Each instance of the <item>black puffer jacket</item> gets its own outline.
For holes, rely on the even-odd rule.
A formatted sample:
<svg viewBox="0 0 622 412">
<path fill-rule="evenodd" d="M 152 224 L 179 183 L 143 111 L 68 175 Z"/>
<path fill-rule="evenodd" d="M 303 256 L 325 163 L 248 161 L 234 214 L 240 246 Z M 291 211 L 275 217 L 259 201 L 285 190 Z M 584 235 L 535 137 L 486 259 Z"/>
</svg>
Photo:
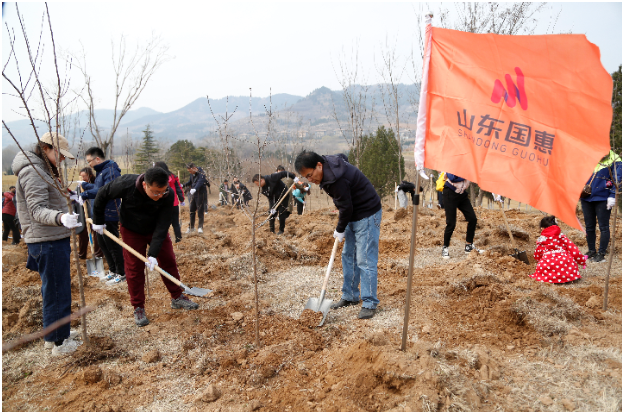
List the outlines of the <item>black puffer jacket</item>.
<svg viewBox="0 0 622 412">
<path fill-rule="evenodd" d="M 332 197 L 335 205 L 339 210 L 339 218 L 336 229 L 337 232 L 343 233 L 348 223 L 358 221 L 373 215 L 381 209 L 381 200 L 368 178 L 356 167 L 347 162 L 347 157 L 343 154 L 336 155 L 327 155 L 322 157 L 326 160 L 323 165 L 323 178 L 320 186 L 328 195 Z"/>
<path fill-rule="evenodd" d="M 163 242 L 168 233 L 169 226 L 171 225 L 174 199 L 172 190 L 169 185 L 164 195 L 157 201 L 152 200 L 145 192 L 143 187 L 144 175 L 126 174 L 103 186 L 97 193 L 94 204 L 94 216 L 93 221 L 97 224 L 101 225 L 105 223 L 105 210 L 107 202 L 111 199 L 121 199 L 120 218 L 123 227 L 133 232 L 143 235 L 153 235 L 147 256 L 157 257 Z"/>
<path fill-rule="evenodd" d="M 270 208 L 272 208 L 289 189 L 281 180 L 286 177 L 295 178 L 295 174 L 287 171 L 282 171 L 284 172 L 279 172 L 268 175 L 262 176 L 266 183 L 262 188 L 261 193 L 267 197 L 268 197 Z M 287 206 L 287 200 L 285 200 L 281 203 L 280 207 Z"/>
</svg>

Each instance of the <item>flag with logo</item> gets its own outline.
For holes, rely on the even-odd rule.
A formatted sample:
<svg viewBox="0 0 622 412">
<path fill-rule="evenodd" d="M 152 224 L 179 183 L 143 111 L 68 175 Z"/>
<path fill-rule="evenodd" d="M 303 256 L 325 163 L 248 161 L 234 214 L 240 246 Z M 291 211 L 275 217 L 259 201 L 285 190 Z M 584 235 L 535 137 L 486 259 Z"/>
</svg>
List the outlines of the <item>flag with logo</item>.
<svg viewBox="0 0 622 412">
<path fill-rule="evenodd" d="M 599 48 L 582 35 L 531 35 L 519 36 L 469 33 L 432 27 L 428 23 L 426 30 L 423 78 L 414 158 L 418 169 L 428 168 L 450 172 L 479 184 L 482 189 L 503 195 L 554 215 L 572 227 L 582 229 L 576 215 L 576 206 L 581 191 L 598 161 L 610 151 L 609 134 L 612 117 L 611 97 L 613 84 L 610 76 L 601 64 Z"/>
</svg>

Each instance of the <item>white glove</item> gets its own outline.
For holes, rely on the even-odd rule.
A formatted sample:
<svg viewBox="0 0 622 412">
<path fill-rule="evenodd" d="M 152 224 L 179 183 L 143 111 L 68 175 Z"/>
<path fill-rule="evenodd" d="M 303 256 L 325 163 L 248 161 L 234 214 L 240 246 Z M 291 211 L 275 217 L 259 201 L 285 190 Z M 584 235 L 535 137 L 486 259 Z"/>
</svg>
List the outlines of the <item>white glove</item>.
<svg viewBox="0 0 622 412">
<path fill-rule="evenodd" d="M 181 202 L 180 206 L 181 204 L 181 206 L 185 206 L 185 202 Z"/>
<path fill-rule="evenodd" d="M 61 223 L 66 227 L 69 229 L 77 228 L 82 226 L 82 223 L 78 222 L 78 215 L 74 213 L 69 214 L 65 214 L 61 215 Z"/>
<path fill-rule="evenodd" d="M 74 194 L 70 195 L 70 200 L 75 201 L 82 206 L 84 202 L 81 196 L 77 194 Z"/>
<path fill-rule="evenodd" d="M 310 188 L 309 187 L 305 187 L 304 190 L 308 192 Z"/>
<path fill-rule="evenodd" d="M 399 188 L 396 188 L 395 191 L 395 193 L 398 193 L 399 192 Z"/>
<path fill-rule="evenodd" d="M 273 209 L 270 210 L 270 213 L 271 217 L 272 215 L 276 215 L 277 214 L 277 210 Z"/>
<path fill-rule="evenodd" d="M 425 180 L 429 180 L 429 177 L 425 174 L 425 170 L 421 169 L 419 173 L 421 177 Z"/>
<path fill-rule="evenodd" d="M 611 210 L 614 206 L 616 202 L 616 199 L 613 197 L 611 197 L 607 199 L 607 210 Z"/>
<path fill-rule="evenodd" d="M 190 190 L 190 194 L 193 195 L 194 195 L 196 191 L 197 190 L 193 188 Z"/>
<path fill-rule="evenodd" d="M 104 234 L 105 225 L 102 225 L 92 224 L 92 230 L 99 234 L 103 236 Z"/>
<path fill-rule="evenodd" d="M 503 203 L 503 200 L 500 195 L 496 195 L 493 193 L 494 202 L 495 201 Z"/>
<path fill-rule="evenodd" d="M 154 270 L 155 267 L 158 263 L 156 258 L 154 257 L 149 256 L 148 258 L 148 262 L 145 262 L 145 264 L 149 269 L 150 270 Z"/>
<path fill-rule="evenodd" d="M 338 233 L 336 229 L 333 234 L 333 237 L 339 241 L 337 242 L 341 242 L 344 241 L 345 237 L 345 232 L 340 233 L 339 231 Z"/>
<path fill-rule="evenodd" d="M 81 187 L 82 184 L 86 183 L 85 181 L 79 180 L 76 182 L 78 184 L 76 185 Z"/>
<path fill-rule="evenodd" d="M 301 182 L 298 177 L 295 177 L 293 180 L 294 184 L 298 184 L 301 183 Z"/>
</svg>

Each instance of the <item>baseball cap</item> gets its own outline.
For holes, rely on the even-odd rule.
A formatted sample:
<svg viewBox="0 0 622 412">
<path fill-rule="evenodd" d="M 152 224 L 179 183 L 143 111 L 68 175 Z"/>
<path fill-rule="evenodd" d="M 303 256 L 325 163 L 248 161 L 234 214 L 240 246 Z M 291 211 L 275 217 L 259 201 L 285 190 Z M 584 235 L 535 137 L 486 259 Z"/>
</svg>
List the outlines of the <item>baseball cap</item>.
<svg viewBox="0 0 622 412">
<path fill-rule="evenodd" d="M 67 158 L 72 159 L 76 159 L 69 151 L 69 147 L 67 139 L 61 135 L 54 132 L 47 132 L 41 137 L 40 141 L 47 144 L 51 145 L 59 150 L 59 152 Z M 57 142 L 59 147 L 55 147 Z"/>
</svg>

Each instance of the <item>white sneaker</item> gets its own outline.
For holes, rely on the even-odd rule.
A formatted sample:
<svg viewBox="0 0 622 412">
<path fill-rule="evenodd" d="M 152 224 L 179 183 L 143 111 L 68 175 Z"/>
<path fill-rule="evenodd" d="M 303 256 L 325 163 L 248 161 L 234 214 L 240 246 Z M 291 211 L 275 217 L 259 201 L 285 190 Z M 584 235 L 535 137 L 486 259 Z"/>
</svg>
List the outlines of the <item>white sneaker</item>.
<svg viewBox="0 0 622 412">
<path fill-rule="evenodd" d="M 473 244 L 468 244 L 466 245 L 465 246 L 465 253 L 467 253 L 467 254 L 473 251 L 474 250 L 481 254 L 483 251 L 479 249 Z"/>
<path fill-rule="evenodd" d="M 203 229 L 202 228 L 198 228 L 198 233 L 203 233 Z"/>
<path fill-rule="evenodd" d="M 80 337 L 81 332 L 77 330 L 71 330 L 70 333 L 69 340 L 75 340 L 75 339 Z M 54 342 L 44 341 L 44 348 L 47 349 L 53 349 L 54 345 L 55 345 Z"/>
<path fill-rule="evenodd" d="M 65 339 L 62 345 L 58 346 L 53 345 L 52 352 L 52 356 L 60 356 L 70 354 L 75 352 L 78 346 L 82 345 L 82 343 L 74 340 L 69 339 Z"/>
<path fill-rule="evenodd" d="M 194 229 L 189 228 L 183 233 L 188 234 L 194 231 Z"/>
<path fill-rule="evenodd" d="M 106 282 L 107 285 L 114 285 L 125 281 L 126 280 L 126 276 L 123 276 L 117 275 L 115 278 Z"/>
<path fill-rule="evenodd" d="M 118 276 L 118 275 L 110 271 L 109 270 L 108 274 L 100 278 L 101 280 L 107 282 L 114 279 L 114 278 Z"/>
<path fill-rule="evenodd" d="M 448 247 L 443 246 L 442 251 L 442 256 L 444 259 L 448 259 L 450 258 L 449 254 Z"/>
</svg>

